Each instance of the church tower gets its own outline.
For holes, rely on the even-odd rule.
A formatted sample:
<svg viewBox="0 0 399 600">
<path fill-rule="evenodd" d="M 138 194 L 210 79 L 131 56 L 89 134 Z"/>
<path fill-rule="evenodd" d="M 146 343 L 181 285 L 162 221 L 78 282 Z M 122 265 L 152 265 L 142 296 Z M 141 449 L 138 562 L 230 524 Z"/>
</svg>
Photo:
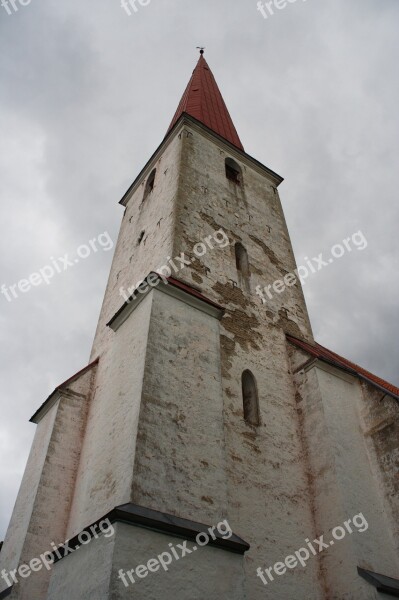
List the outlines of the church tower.
<svg viewBox="0 0 399 600">
<path fill-rule="evenodd" d="M 399 574 L 397 553 L 399 540 L 396 468 L 399 390 L 323 349 L 314 340 L 278 191 L 283 178 L 246 153 L 213 75 L 202 53 L 163 141 L 122 198 L 123 219 L 88 366 L 57 388 L 32 417 L 37 431 L 0 559 L 10 585 L 0 582 L 0 598 L 24 600 L 209 599 L 214 600 L 371 599 L 381 597 L 370 577 L 385 572 L 388 588 Z M 362 512 L 368 531 L 355 531 L 322 552 L 311 551 L 310 542 Z M 71 551 L 54 552 L 55 564 L 22 577 L 17 569 L 68 540 Z M 304 546 L 310 551 L 305 564 L 284 568 L 285 558 Z M 281 562 L 280 573 L 265 570 Z"/>
</svg>

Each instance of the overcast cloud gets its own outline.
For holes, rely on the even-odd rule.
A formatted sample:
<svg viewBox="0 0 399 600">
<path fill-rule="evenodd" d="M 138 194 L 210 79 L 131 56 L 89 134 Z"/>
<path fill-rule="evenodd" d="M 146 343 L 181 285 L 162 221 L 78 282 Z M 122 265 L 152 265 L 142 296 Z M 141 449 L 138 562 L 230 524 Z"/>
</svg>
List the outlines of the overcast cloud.
<svg viewBox="0 0 399 600">
<path fill-rule="evenodd" d="M 345 256 L 307 281 L 305 292 L 316 340 L 399 385 L 397 340 L 399 336 L 398 303 L 398 158 L 399 130 L 398 41 L 399 0 L 298 0 L 265 20 L 256 9 L 256 0 L 154 0 L 129 17 L 116 0 L 35 0 L 10 15 L 0 5 L 0 104 L 1 284 L 12 285 L 48 263 L 50 258 L 74 252 L 78 246 L 107 230 L 115 242 L 122 213 L 119 199 L 161 141 L 198 57 L 195 47 L 202 44 L 247 152 L 286 178 L 280 192 L 298 263 L 306 256 L 316 256 L 360 229 L 368 239 L 368 249 Z M 55 386 L 86 365 L 113 254 L 100 250 L 53 280 L 50 286 L 40 286 L 10 303 L 0 295 L 1 374 L 0 471 L 0 540 L 5 534 L 36 426 L 27 421 Z"/>
</svg>

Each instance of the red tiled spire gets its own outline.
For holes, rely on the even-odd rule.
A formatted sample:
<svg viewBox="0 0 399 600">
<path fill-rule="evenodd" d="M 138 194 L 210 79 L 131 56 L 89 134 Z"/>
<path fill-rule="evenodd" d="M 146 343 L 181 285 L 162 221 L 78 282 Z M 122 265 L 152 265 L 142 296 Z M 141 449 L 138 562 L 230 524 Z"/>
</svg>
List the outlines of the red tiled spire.
<svg viewBox="0 0 399 600">
<path fill-rule="evenodd" d="M 168 132 L 172 129 L 183 113 L 186 113 L 198 120 L 219 135 L 240 149 L 244 149 L 214 77 L 201 51 L 201 56 L 185 91 L 169 128 Z"/>
</svg>

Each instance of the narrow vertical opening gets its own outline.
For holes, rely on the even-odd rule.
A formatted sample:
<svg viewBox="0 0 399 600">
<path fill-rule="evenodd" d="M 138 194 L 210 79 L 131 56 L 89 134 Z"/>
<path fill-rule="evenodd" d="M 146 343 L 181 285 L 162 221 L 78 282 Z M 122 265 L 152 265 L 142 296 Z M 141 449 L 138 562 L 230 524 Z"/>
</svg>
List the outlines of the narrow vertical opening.
<svg viewBox="0 0 399 600">
<path fill-rule="evenodd" d="M 156 175 L 156 169 L 154 169 L 150 174 L 148 178 L 146 183 L 144 192 L 143 201 L 151 194 L 154 188 Z"/>
<path fill-rule="evenodd" d="M 250 272 L 248 254 L 244 246 L 240 242 L 236 242 L 235 249 L 236 267 L 237 269 L 240 286 L 249 291 L 250 287 L 249 283 L 250 281 Z"/>
<path fill-rule="evenodd" d="M 230 158 L 226 158 L 225 163 L 226 178 L 234 183 L 239 186 L 242 182 L 242 174 L 241 167 L 234 160 Z"/>
<path fill-rule="evenodd" d="M 260 423 L 258 394 L 256 381 L 254 376 L 250 370 L 245 370 L 242 375 L 242 388 L 243 406 L 244 418 L 247 423 L 254 426 L 258 426 Z"/>
</svg>

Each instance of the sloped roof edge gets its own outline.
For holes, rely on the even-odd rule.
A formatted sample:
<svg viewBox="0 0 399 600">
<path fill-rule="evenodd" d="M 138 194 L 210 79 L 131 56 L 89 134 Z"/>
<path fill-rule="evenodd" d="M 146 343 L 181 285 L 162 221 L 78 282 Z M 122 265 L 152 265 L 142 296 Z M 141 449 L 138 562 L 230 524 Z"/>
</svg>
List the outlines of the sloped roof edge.
<svg viewBox="0 0 399 600">
<path fill-rule="evenodd" d="M 37 417 L 44 407 L 46 407 L 57 393 L 79 378 L 96 365 L 98 364 L 100 358 L 96 358 L 94 361 L 76 373 L 58 386 L 54 390 L 37 410 L 34 414 L 30 419 L 30 422 L 36 423 L 36 419 Z"/>
<path fill-rule="evenodd" d="M 315 342 L 313 345 L 308 342 L 287 334 L 286 337 L 289 342 L 298 347 L 304 350 L 313 356 L 331 365 L 349 372 L 385 392 L 399 401 L 399 388 L 379 377 L 373 374 L 354 363 L 337 354 Z"/>
</svg>

